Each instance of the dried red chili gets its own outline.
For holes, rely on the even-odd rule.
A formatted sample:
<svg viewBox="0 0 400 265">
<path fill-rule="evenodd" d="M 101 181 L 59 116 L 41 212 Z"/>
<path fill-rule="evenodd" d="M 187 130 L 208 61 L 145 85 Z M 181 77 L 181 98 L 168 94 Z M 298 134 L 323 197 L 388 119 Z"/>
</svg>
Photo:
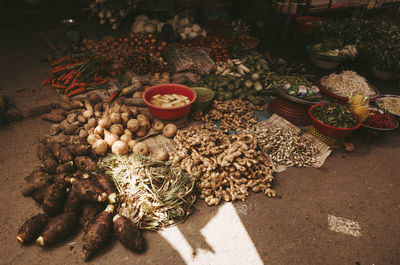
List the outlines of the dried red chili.
<svg viewBox="0 0 400 265">
<path fill-rule="evenodd" d="M 372 110 L 374 111 L 371 111 L 373 115 L 372 115 L 366 119 L 366 120 L 364 123 L 365 125 L 376 128 L 394 128 L 395 126 L 393 122 L 392 118 L 388 112 L 383 112 L 376 110 Z"/>
</svg>

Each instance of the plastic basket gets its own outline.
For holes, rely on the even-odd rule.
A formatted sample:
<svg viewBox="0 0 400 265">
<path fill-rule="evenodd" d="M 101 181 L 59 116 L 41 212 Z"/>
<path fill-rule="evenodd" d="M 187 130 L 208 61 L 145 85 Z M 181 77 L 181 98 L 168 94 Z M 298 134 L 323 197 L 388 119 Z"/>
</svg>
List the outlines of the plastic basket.
<svg viewBox="0 0 400 265">
<path fill-rule="evenodd" d="M 320 132 L 325 135 L 336 138 L 342 138 L 349 135 L 350 134 L 357 129 L 362 125 L 362 121 L 360 119 L 356 126 L 352 128 L 341 128 L 335 127 L 325 124 L 321 122 L 312 115 L 312 110 L 316 107 L 324 105 L 324 103 L 319 103 L 321 104 L 316 104 L 310 107 L 308 111 L 308 113 L 312 121 L 312 126 Z"/>
</svg>

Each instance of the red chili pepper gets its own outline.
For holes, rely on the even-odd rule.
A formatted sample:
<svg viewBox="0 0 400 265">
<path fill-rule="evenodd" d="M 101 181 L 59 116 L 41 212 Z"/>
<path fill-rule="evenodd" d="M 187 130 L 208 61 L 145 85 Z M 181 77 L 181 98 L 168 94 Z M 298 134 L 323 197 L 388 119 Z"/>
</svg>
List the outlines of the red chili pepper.
<svg viewBox="0 0 400 265">
<path fill-rule="evenodd" d="M 74 78 L 74 76 L 76 71 L 75 69 L 73 70 L 69 73 L 68 78 L 67 76 L 64 82 L 65 85 L 70 84 Z"/>
<path fill-rule="evenodd" d="M 100 80 L 99 80 L 94 83 L 96 84 L 103 84 L 109 82 L 109 79 L 105 78 Z"/>
<path fill-rule="evenodd" d="M 364 123 L 365 125 L 376 128 L 394 128 L 394 126 L 392 118 L 389 113 L 385 112 L 384 113 L 375 110 L 374 112 L 373 110 L 373 116 L 368 117 Z"/>
<path fill-rule="evenodd" d="M 57 65 L 62 63 L 66 61 L 70 61 L 72 58 L 69 56 L 65 56 L 60 58 L 56 60 L 55 59 L 52 63 L 51 61 L 51 65 Z"/>
<path fill-rule="evenodd" d="M 113 92 L 110 97 L 109 96 L 108 103 L 109 103 L 113 102 L 118 96 L 120 92 L 118 89 L 117 91 Z"/>
<path fill-rule="evenodd" d="M 47 77 L 43 80 L 42 84 L 43 86 L 49 84 L 50 78 L 51 77 Z"/>
<path fill-rule="evenodd" d="M 64 93 L 67 93 L 73 89 L 77 87 L 86 87 L 87 84 L 83 82 L 79 83 L 73 83 L 65 89 Z"/>
<path fill-rule="evenodd" d="M 65 89 L 65 85 L 57 84 L 56 83 L 51 85 L 55 88 Z"/>
<path fill-rule="evenodd" d="M 86 87 L 78 87 L 78 88 L 74 90 L 67 95 L 69 97 L 83 93 L 86 91 Z"/>
<path fill-rule="evenodd" d="M 78 71 L 73 79 L 71 83 L 73 84 L 77 82 L 77 80 L 80 76 L 82 73 L 83 72 Z"/>
</svg>

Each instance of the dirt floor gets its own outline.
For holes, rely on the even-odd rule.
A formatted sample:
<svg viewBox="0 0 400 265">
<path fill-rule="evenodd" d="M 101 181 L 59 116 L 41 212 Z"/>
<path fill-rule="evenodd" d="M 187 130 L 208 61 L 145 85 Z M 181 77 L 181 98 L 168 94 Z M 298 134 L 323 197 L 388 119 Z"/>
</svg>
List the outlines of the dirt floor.
<svg viewBox="0 0 400 265">
<path fill-rule="evenodd" d="M 399 172 L 400 130 L 388 134 L 369 137 L 363 130 L 354 134 L 350 139 L 355 145 L 354 153 L 346 153 L 341 149 L 335 150 L 321 169 L 307 168 L 292 168 L 275 176 L 274 187 L 280 198 L 270 199 L 260 194 L 252 194 L 246 202 L 224 203 L 217 207 L 207 207 L 202 201 L 198 201 L 196 211 L 186 222 L 159 232 L 146 232 L 145 237 L 148 243 L 148 251 L 141 255 L 130 252 L 115 240 L 102 252 L 92 260 L 91 264 L 288 264 L 364 264 L 369 265 L 400 264 L 400 183 Z M 59 99 L 55 90 L 41 87 L 40 83 L 48 66 L 48 62 L 41 62 L 51 51 L 39 33 L 63 28 L 59 23 L 60 17 L 71 15 L 67 8 L 56 14 L 40 10 L 33 14 L 23 11 L 3 15 L 0 19 L 0 93 L 9 97 L 25 116 L 34 116 L 0 125 L 0 176 L 2 184 L 0 190 L 0 264 L 61 264 L 84 264 L 81 254 L 82 231 L 76 232 L 63 242 L 49 249 L 42 249 L 37 246 L 22 246 L 15 241 L 18 227 L 29 217 L 41 211 L 32 199 L 21 196 L 23 180 L 39 162 L 36 156 L 37 140 L 48 131 L 50 124 L 33 115 L 48 107 Z M 367 77 L 385 93 L 399 93 L 396 82 L 380 81 L 369 76 Z M 90 21 L 82 26 L 82 30 L 97 29 Z M 327 73 L 311 68 L 318 76 Z M 301 57 L 304 53 L 293 50 L 294 55 Z M 363 66 L 362 70 L 367 74 L 368 70 Z"/>
</svg>

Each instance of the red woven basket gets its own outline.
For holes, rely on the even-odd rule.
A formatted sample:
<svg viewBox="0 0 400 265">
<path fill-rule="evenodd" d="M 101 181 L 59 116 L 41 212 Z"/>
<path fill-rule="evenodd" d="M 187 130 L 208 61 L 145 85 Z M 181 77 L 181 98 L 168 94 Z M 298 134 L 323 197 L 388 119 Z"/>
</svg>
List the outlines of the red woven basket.
<svg viewBox="0 0 400 265">
<path fill-rule="evenodd" d="M 351 128 L 340 128 L 328 125 L 323 123 L 317 119 L 312 115 L 312 111 L 315 107 L 324 105 L 324 103 L 320 103 L 311 106 L 308 111 L 308 113 L 312 121 L 312 126 L 324 135 L 336 138 L 341 138 L 347 136 L 357 129 L 362 125 L 362 121 L 360 119 L 359 121 L 355 127 Z"/>
</svg>

